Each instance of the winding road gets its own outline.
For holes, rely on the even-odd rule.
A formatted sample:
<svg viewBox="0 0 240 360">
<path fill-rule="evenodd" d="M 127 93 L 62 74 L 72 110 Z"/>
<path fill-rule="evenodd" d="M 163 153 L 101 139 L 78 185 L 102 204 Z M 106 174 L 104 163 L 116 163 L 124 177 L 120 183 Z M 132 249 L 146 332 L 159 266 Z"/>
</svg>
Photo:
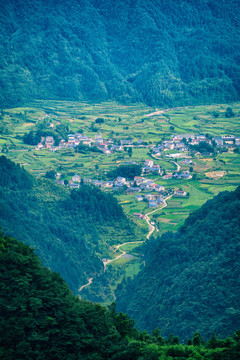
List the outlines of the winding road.
<svg viewBox="0 0 240 360">
<path fill-rule="evenodd" d="M 134 241 L 132 242 L 126 242 L 122 244 L 119 244 L 117 245 L 115 250 L 113 251 L 116 252 L 118 250 L 122 251 L 120 252 L 122 253 L 118 256 L 116 258 L 104 261 L 103 260 L 104 266 L 104 271 L 106 270 L 106 266 L 110 263 L 112 263 L 112 262 L 117 260 L 122 257 L 122 256 L 126 254 L 126 252 L 122 250 L 121 249 L 122 246 L 129 244 L 135 244 L 140 243 L 138 244 L 145 242 L 143 241 Z"/>
<path fill-rule="evenodd" d="M 177 167 L 177 172 L 179 172 L 181 168 L 179 164 L 177 163 L 178 162 L 172 161 Z"/>
<path fill-rule="evenodd" d="M 151 224 L 149 216 L 150 215 L 166 207 L 167 205 L 166 200 L 167 200 L 173 196 L 171 195 L 169 196 L 163 200 L 163 205 L 152 211 L 146 214 L 145 214 L 144 218 L 146 221 L 149 227 L 149 231 L 146 237 L 147 241 L 155 230 L 156 228 L 156 231 L 159 231 L 155 226 Z M 123 246 L 129 244 L 140 244 L 146 242 L 144 241 L 133 241 L 131 242 L 127 242 L 120 244 L 117 245 L 114 251 L 115 252 L 118 250 L 122 251 L 120 252 L 122 253 L 115 258 L 113 259 L 108 259 L 105 261 L 103 261 L 104 267 L 104 273 L 106 270 L 107 265 L 115 261 L 116 261 L 122 257 L 126 254 L 126 251 L 124 251 L 120 248 Z M 84 289 L 83 288 L 87 287 L 92 284 L 93 278 L 89 278 L 88 281 L 88 283 L 84 285 L 79 288 L 79 292 L 80 292 Z"/>
<path fill-rule="evenodd" d="M 78 291 L 81 292 L 83 288 L 87 287 L 88 286 L 92 283 L 93 279 L 94 278 L 89 278 L 88 281 L 88 283 L 80 287 Z"/>
</svg>

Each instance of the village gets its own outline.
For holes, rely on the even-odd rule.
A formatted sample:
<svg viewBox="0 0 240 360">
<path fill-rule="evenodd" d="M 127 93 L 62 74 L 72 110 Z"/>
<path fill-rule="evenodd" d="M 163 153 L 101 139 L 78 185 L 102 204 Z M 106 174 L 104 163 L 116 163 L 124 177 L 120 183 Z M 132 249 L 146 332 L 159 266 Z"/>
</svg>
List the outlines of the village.
<svg viewBox="0 0 240 360">
<path fill-rule="evenodd" d="M 134 194 L 137 202 L 144 201 L 148 203 L 149 208 L 156 208 L 162 205 L 165 197 L 172 195 L 178 197 L 185 197 L 189 194 L 179 188 L 167 190 L 161 185 L 156 183 L 156 178 L 162 177 L 163 180 L 177 179 L 182 180 L 188 180 L 192 179 L 192 174 L 187 170 L 181 170 L 181 166 L 190 166 L 194 164 L 192 155 L 203 155 L 212 156 L 212 151 L 233 151 L 240 146 L 240 137 L 229 135 L 214 137 L 207 135 L 183 134 L 172 135 L 171 138 L 160 142 L 156 144 L 145 144 L 140 138 L 137 142 L 130 139 L 124 139 L 116 141 L 103 138 L 100 132 L 94 136 L 94 139 L 81 133 L 68 134 L 68 141 L 61 139 L 58 146 L 54 146 L 54 139 L 52 136 L 42 137 L 41 141 L 35 148 L 36 150 L 45 149 L 52 151 L 56 151 L 62 149 L 73 148 L 78 149 L 79 144 L 91 148 L 95 147 L 107 156 L 116 152 L 123 152 L 135 147 L 143 147 L 147 148 L 152 159 L 145 160 L 141 166 L 142 176 L 135 176 L 133 180 L 119 176 L 112 180 L 104 180 L 85 178 L 80 178 L 79 174 L 74 174 L 71 180 L 64 182 L 61 178 L 61 173 L 56 174 L 56 182 L 60 185 L 66 185 L 71 189 L 75 189 L 79 188 L 80 184 L 90 184 L 108 190 L 125 192 L 127 195 Z M 170 161 L 176 164 L 178 170 L 167 174 L 159 165 L 154 163 L 154 159 L 160 159 L 163 154 Z M 140 165 L 134 162 L 129 162 L 125 164 Z M 204 148 L 201 154 L 199 151 L 199 146 Z M 155 176 L 155 180 L 148 176 Z M 179 161 L 178 163 L 173 160 Z"/>
<path fill-rule="evenodd" d="M 226 135 L 214 137 L 204 135 L 186 134 L 171 135 L 171 139 L 162 141 L 160 144 L 155 145 L 144 144 L 140 138 L 136 143 L 131 139 L 124 139 L 120 140 L 120 144 L 116 144 L 115 140 L 103 139 L 101 133 L 95 135 L 93 139 L 83 134 L 77 133 L 75 134 L 68 134 L 68 141 L 61 139 L 58 146 L 54 146 L 54 139 L 52 136 L 42 137 L 40 142 L 35 147 L 36 150 L 44 149 L 48 149 L 52 151 L 55 151 L 66 148 L 75 148 L 80 144 L 85 145 L 90 147 L 94 146 L 107 155 L 109 155 L 115 152 L 121 152 L 127 147 L 144 147 L 151 148 L 155 156 L 160 156 L 162 151 L 173 150 L 180 151 L 166 156 L 173 158 L 179 158 L 183 157 L 183 153 L 190 150 L 189 146 L 196 146 L 203 142 L 217 147 L 231 151 L 236 147 L 240 146 L 240 136 Z"/>
</svg>

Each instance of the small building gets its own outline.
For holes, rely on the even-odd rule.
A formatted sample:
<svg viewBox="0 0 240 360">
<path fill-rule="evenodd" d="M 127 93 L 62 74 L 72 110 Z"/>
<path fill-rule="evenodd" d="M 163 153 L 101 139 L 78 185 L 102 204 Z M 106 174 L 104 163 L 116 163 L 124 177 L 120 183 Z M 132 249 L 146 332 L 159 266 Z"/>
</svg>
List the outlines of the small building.
<svg viewBox="0 0 240 360">
<path fill-rule="evenodd" d="M 134 178 L 134 182 L 136 182 L 137 186 L 138 186 L 143 183 L 147 181 L 147 179 L 143 177 L 135 176 Z"/>
<path fill-rule="evenodd" d="M 165 149 L 172 150 L 175 148 L 175 144 L 172 142 L 165 142 L 164 145 Z"/>
<path fill-rule="evenodd" d="M 50 147 L 54 144 L 54 140 L 52 136 L 47 136 L 45 140 L 45 144 L 46 148 L 52 148 Z"/>
<path fill-rule="evenodd" d="M 192 164 L 192 159 L 183 159 L 179 162 L 182 164 L 188 165 Z"/>
<path fill-rule="evenodd" d="M 75 175 L 72 176 L 72 181 L 75 182 L 80 182 L 81 181 L 80 176 L 75 174 Z"/>
<path fill-rule="evenodd" d="M 99 143 L 103 142 L 103 139 L 101 134 L 96 134 L 94 138 L 96 142 L 100 142 Z"/>
<path fill-rule="evenodd" d="M 105 187 L 108 188 L 112 188 L 114 184 L 114 182 L 112 181 L 106 181 L 105 183 Z"/>
<path fill-rule="evenodd" d="M 126 182 L 126 178 L 122 177 L 117 177 L 116 182 L 120 184 L 125 184 Z"/>
<path fill-rule="evenodd" d="M 155 201 L 149 201 L 149 207 L 152 208 L 156 208 L 157 206 L 157 202 Z"/>
<path fill-rule="evenodd" d="M 164 180 L 168 180 L 173 178 L 173 175 L 171 174 L 167 174 L 162 177 Z"/>
<path fill-rule="evenodd" d="M 93 180 L 92 183 L 93 185 L 99 187 L 103 187 L 104 185 L 104 181 L 97 180 Z"/>
<path fill-rule="evenodd" d="M 77 188 L 78 189 L 80 185 L 78 184 L 80 183 L 74 183 L 70 182 L 72 183 L 69 182 L 69 185 L 70 189 L 76 189 Z"/>
<path fill-rule="evenodd" d="M 236 137 L 235 140 L 235 144 L 236 146 L 240 146 L 240 137 Z"/>
<path fill-rule="evenodd" d="M 145 195 L 145 198 L 149 201 L 155 200 L 154 199 L 154 195 L 149 193 Z"/>
<path fill-rule="evenodd" d="M 39 150 L 45 146 L 41 143 L 39 143 L 35 146 L 35 150 Z"/>
<path fill-rule="evenodd" d="M 222 137 L 225 142 L 228 141 L 234 141 L 235 137 L 236 136 L 230 135 L 225 135 L 227 136 L 222 136 Z"/>
<path fill-rule="evenodd" d="M 163 186 L 156 184 L 155 183 L 154 190 L 157 192 L 161 192 L 165 191 L 165 188 Z"/>
<path fill-rule="evenodd" d="M 174 193 L 174 196 L 183 197 L 184 197 L 188 194 L 184 191 L 180 190 L 176 190 Z"/>
<path fill-rule="evenodd" d="M 154 163 L 153 160 L 151 160 L 147 159 L 144 163 L 145 166 L 148 167 L 152 167 Z"/>
<path fill-rule="evenodd" d="M 207 136 L 203 135 L 199 134 L 201 135 L 197 135 L 196 139 L 197 137 L 197 141 L 198 139 L 201 143 L 201 141 L 206 141 L 206 137 Z"/>
<path fill-rule="evenodd" d="M 143 196 L 139 195 L 137 195 L 135 196 L 136 200 L 140 202 L 141 201 L 143 201 Z"/>
<path fill-rule="evenodd" d="M 133 215 L 139 219 L 143 219 L 144 217 L 144 215 L 140 213 L 134 213 Z"/>
<path fill-rule="evenodd" d="M 126 191 L 126 193 L 131 194 L 138 192 L 139 192 L 142 190 L 138 187 L 129 187 Z"/>
<path fill-rule="evenodd" d="M 215 142 L 217 146 L 223 146 L 223 138 L 221 137 L 214 137 L 214 139 L 213 139 Z"/>
</svg>

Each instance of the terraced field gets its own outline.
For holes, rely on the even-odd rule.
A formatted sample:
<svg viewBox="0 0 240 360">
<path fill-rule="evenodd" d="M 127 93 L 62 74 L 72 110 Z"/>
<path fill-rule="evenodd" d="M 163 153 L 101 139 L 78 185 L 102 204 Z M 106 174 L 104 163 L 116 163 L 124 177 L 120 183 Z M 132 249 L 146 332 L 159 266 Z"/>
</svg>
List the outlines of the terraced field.
<svg viewBox="0 0 240 360">
<path fill-rule="evenodd" d="M 2 110 L 0 133 L 0 146 L 5 155 L 24 166 L 28 171 L 37 176 L 44 176 L 47 170 L 52 169 L 62 174 L 62 178 L 69 180 L 75 173 L 82 177 L 102 180 L 106 178 L 109 171 L 126 162 L 131 161 L 139 163 L 151 156 L 147 147 L 134 147 L 131 158 L 127 152 L 112 154 L 108 156 L 101 153 L 91 153 L 87 154 L 75 153 L 73 149 L 66 149 L 54 152 L 47 150 L 36 151 L 34 147 L 24 144 L 22 138 L 25 133 L 35 129 L 46 118 L 55 125 L 61 124 L 68 126 L 69 132 L 75 133 L 81 131 L 88 136 L 94 137 L 96 133 L 101 132 L 103 138 L 111 138 L 117 140 L 131 138 L 136 142 L 140 139 L 149 144 L 155 144 L 164 139 L 168 139 L 174 134 L 188 133 L 218 135 L 240 135 L 240 103 L 165 109 L 159 114 L 147 116 L 161 109 L 153 109 L 143 104 L 134 104 L 126 106 L 115 102 L 107 102 L 96 104 L 82 102 L 36 101 L 26 107 Z M 214 157 L 196 156 L 193 160 L 194 164 L 193 169 L 197 179 L 188 181 L 178 180 L 164 180 L 160 177 L 150 176 L 155 182 L 164 186 L 168 189 L 182 189 L 189 193 L 189 197 L 185 199 L 173 198 L 169 201 L 169 206 L 155 215 L 161 233 L 170 230 L 174 231 L 179 228 L 189 213 L 200 206 L 206 201 L 221 191 L 234 189 L 240 182 L 240 155 L 232 152 L 218 154 Z M 148 208 L 146 202 L 137 202 L 134 195 L 118 194 L 118 199 L 127 214 L 145 230 L 147 226 L 140 220 L 133 218 L 133 212 L 147 212 Z M 154 159 L 155 163 L 160 165 L 167 173 L 176 170 L 176 165 L 165 155 L 175 151 L 168 151 L 159 159 Z M 225 111 L 230 105 L 236 115 L 230 119 L 225 117 Z M 104 123 L 100 125 L 95 123 L 96 118 L 104 118 Z M 223 176 L 215 178 L 212 174 L 222 172 Z M 188 170 L 189 166 L 181 164 L 182 170 Z"/>
</svg>

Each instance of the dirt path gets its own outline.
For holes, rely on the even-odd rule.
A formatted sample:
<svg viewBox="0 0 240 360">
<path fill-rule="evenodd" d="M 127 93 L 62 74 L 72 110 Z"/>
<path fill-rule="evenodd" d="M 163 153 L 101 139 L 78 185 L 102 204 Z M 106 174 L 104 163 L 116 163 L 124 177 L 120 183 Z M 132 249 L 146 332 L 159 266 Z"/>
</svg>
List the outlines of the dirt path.
<svg viewBox="0 0 240 360">
<path fill-rule="evenodd" d="M 178 162 L 172 161 L 177 167 L 177 172 L 179 172 L 181 168 L 179 164 L 177 163 Z"/>
<path fill-rule="evenodd" d="M 155 226 L 153 226 L 150 222 L 150 220 L 149 215 L 150 215 L 166 207 L 167 205 L 166 200 L 172 197 L 172 195 L 168 196 L 166 199 L 162 200 L 164 201 L 164 204 L 160 207 L 148 213 L 144 216 L 144 220 L 145 219 L 149 226 L 149 232 L 147 236 L 147 239 L 151 238 L 150 237 L 154 231 L 155 230 Z M 159 231 L 158 228 L 157 231 Z"/>
<path fill-rule="evenodd" d="M 132 242 L 126 242 L 122 244 L 119 244 L 117 245 L 115 250 L 113 251 L 116 252 L 118 250 L 122 251 L 121 252 L 121 254 L 115 258 L 113 259 L 107 260 L 103 262 L 104 264 L 104 271 L 106 270 L 106 266 L 110 263 L 111 263 L 119 259 L 124 255 L 126 254 L 126 252 L 122 250 L 121 249 L 122 246 L 129 244 L 135 244 L 140 243 L 138 244 L 145 242 L 143 241 L 134 241 Z"/>
<path fill-rule="evenodd" d="M 87 287 L 88 286 L 92 283 L 93 279 L 94 278 L 90 278 L 89 280 L 88 278 L 88 283 L 80 287 L 78 291 L 81 292 L 83 288 Z"/>
<path fill-rule="evenodd" d="M 160 115 L 166 112 L 177 110 L 185 109 L 189 107 L 176 107 L 174 108 L 169 108 L 153 112 L 146 115 L 146 117 L 148 117 Z"/>
<path fill-rule="evenodd" d="M 120 244 L 117 245 L 115 249 L 115 253 L 118 249 L 121 253 L 116 258 L 112 259 L 108 259 L 105 261 L 103 261 L 104 267 L 104 273 L 106 270 L 107 265 L 115 261 L 116 261 L 125 255 L 127 252 L 122 250 L 121 247 L 128 244 L 140 244 L 146 242 L 144 241 L 133 241 L 131 242 L 127 242 Z M 166 207 L 167 205 L 166 200 L 172 197 L 172 194 L 162 201 L 164 201 L 164 202 L 162 206 L 146 214 L 145 214 L 144 218 L 146 221 L 149 227 L 149 231 L 146 237 L 147 239 L 147 241 L 155 230 L 155 226 L 152 225 L 149 216 L 150 215 Z M 79 292 L 81 292 L 83 288 L 87 287 L 92 284 L 93 278 L 89 278 L 88 283 L 84 285 L 79 288 Z M 159 230 L 157 229 L 156 229 L 157 231 Z"/>
</svg>

